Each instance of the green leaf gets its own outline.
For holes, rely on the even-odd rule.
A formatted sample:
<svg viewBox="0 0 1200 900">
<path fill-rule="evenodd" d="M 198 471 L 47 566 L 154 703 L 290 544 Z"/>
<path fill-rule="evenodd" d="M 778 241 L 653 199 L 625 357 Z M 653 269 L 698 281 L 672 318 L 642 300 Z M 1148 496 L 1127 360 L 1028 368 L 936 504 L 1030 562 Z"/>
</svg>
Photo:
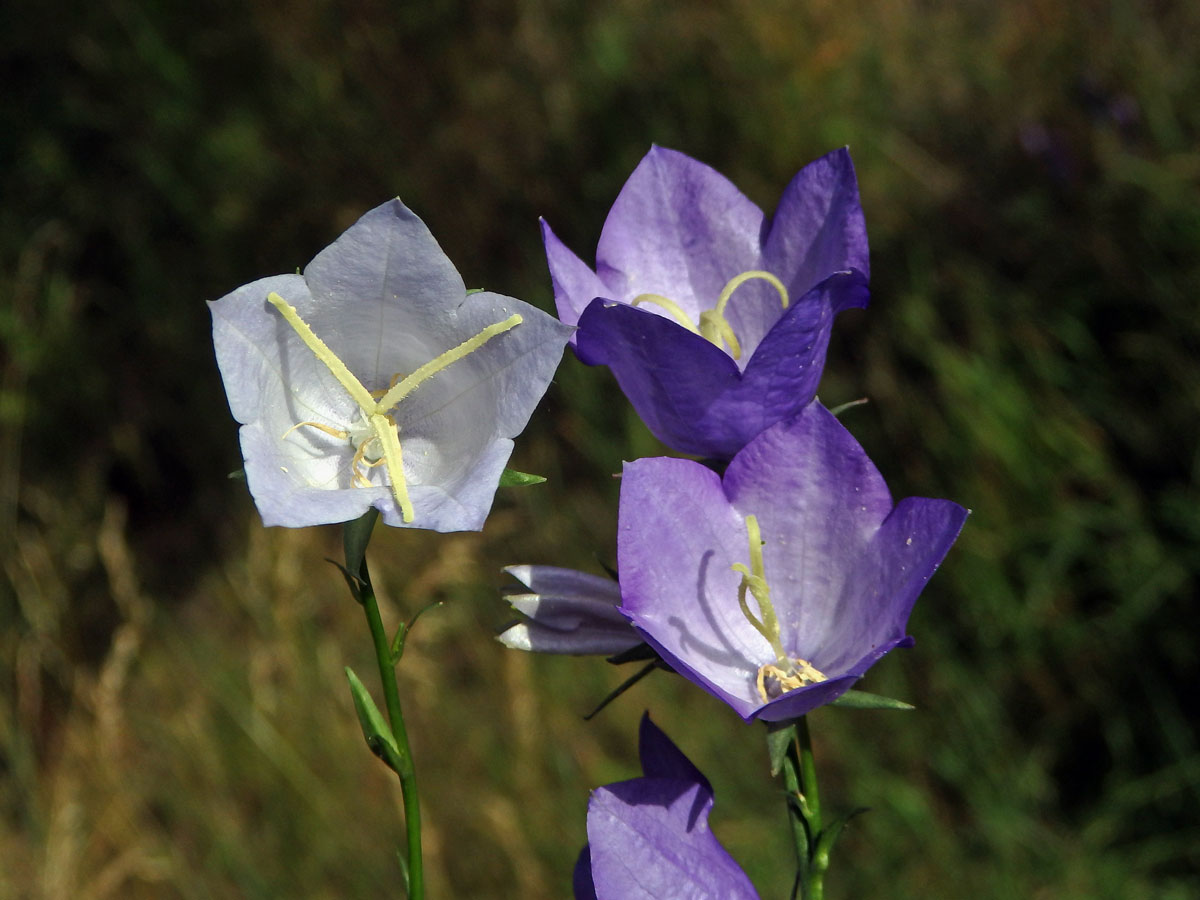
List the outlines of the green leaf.
<svg viewBox="0 0 1200 900">
<path fill-rule="evenodd" d="M 856 690 L 848 690 L 829 705 L 845 708 L 858 709 L 882 709 L 913 710 L 915 706 L 900 700 L 884 696 Z"/>
<path fill-rule="evenodd" d="M 437 600 L 424 605 L 407 623 L 402 622 L 398 627 L 390 646 L 390 652 L 393 665 L 397 664 L 402 657 L 406 640 L 419 618 L 429 610 L 443 606 L 445 601 Z"/>
<path fill-rule="evenodd" d="M 768 733 L 767 740 L 772 777 L 777 777 L 782 770 L 789 745 L 797 738 L 796 726 L 794 719 L 789 721 L 768 723 Z"/>
<path fill-rule="evenodd" d="M 346 667 L 345 671 L 350 685 L 353 700 L 363 734 L 369 748 L 394 770 L 398 772 L 397 766 L 401 755 L 389 728 L 385 720 L 368 691 L 350 667 Z"/>
<path fill-rule="evenodd" d="M 529 474 L 506 468 L 502 473 L 499 482 L 499 487 L 512 487 L 525 486 L 543 483 L 547 480 L 544 476 Z"/>
</svg>

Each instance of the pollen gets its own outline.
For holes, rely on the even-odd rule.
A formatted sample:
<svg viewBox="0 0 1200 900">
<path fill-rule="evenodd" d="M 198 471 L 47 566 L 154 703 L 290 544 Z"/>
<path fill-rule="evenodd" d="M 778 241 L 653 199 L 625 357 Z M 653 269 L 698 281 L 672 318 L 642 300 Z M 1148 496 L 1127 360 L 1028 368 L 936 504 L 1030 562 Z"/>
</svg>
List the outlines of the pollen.
<svg viewBox="0 0 1200 900">
<path fill-rule="evenodd" d="M 762 702 L 766 703 L 796 689 L 828 680 L 827 676 L 806 660 L 798 657 L 788 660 L 785 667 L 774 662 L 765 664 L 759 668 L 756 683 L 757 690 Z"/>
</svg>

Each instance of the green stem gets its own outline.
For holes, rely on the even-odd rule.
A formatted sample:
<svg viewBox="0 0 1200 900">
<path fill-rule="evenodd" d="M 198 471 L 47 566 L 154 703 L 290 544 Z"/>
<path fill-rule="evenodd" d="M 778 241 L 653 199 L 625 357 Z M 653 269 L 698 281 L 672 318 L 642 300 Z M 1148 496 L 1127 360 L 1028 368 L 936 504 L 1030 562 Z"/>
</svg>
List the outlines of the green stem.
<svg viewBox="0 0 1200 900">
<path fill-rule="evenodd" d="M 825 835 L 822 830 L 821 812 L 811 738 L 805 717 L 801 717 L 774 731 L 779 738 L 772 749 L 775 771 L 782 770 L 788 798 L 788 815 L 797 857 L 797 873 L 792 892 L 793 900 L 798 897 L 804 900 L 823 900 L 823 877 L 828 866 L 829 848 L 835 835 Z"/>
<path fill-rule="evenodd" d="M 361 555 L 366 542 L 353 554 L 347 546 L 347 567 L 354 567 L 358 555 L 355 574 L 360 581 L 355 593 L 364 610 L 374 646 L 391 731 L 399 751 L 396 768 L 401 785 L 406 827 L 408 868 L 407 875 L 409 900 L 423 900 L 424 896 L 420 810 L 415 770 L 402 712 L 395 669 L 395 662 L 371 582 L 365 556 Z M 373 516 L 367 528 L 375 522 Z"/>
<path fill-rule="evenodd" d="M 789 750 L 797 755 L 800 783 L 800 798 L 799 807 L 804 818 L 809 841 L 808 866 L 803 878 L 805 900 L 823 900 L 823 879 L 829 863 L 828 851 L 820 842 L 822 831 L 820 803 L 814 755 L 806 717 L 801 716 L 797 721 L 797 738 Z"/>
</svg>

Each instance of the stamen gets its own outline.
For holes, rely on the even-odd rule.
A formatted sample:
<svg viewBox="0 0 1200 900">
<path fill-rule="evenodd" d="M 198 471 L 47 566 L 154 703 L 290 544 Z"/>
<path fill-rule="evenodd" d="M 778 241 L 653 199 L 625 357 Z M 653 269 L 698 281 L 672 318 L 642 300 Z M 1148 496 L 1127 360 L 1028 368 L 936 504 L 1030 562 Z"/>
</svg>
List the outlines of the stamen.
<svg viewBox="0 0 1200 900">
<path fill-rule="evenodd" d="M 686 312 L 674 301 L 662 295 L 651 293 L 646 293 L 636 296 L 631 303 L 635 307 L 642 303 L 652 303 L 666 309 L 675 319 L 679 323 L 693 333 L 702 334 L 701 330 L 694 324 Z M 701 316 L 703 322 L 703 312 Z"/>
<path fill-rule="evenodd" d="M 765 703 L 795 689 L 828 680 L 827 676 L 806 660 L 797 657 L 786 661 L 786 665 L 782 667 L 774 663 L 764 664 L 758 671 L 756 685 L 760 698 Z"/>
<path fill-rule="evenodd" d="M 330 436 L 341 439 L 346 439 L 350 436 L 347 431 L 335 429 L 328 425 L 313 421 L 305 421 L 295 424 L 290 428 L 281 436 L 280 440 L 284 440 L 294 431 L 302 427 L 307 426 L 315 428 Z"/>
</svg>

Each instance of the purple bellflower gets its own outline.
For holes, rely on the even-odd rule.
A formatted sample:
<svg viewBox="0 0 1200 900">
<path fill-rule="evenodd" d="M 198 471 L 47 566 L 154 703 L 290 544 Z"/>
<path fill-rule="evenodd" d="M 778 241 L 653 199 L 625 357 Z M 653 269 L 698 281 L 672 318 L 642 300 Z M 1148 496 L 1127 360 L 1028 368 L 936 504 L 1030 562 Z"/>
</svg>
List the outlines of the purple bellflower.
<svg viewBox="0 0 1200 900">
<path fill-rule="evenodd" d="M 727 461 L 763 429 L 803 408 L 816 394 L 835 313 L 868 304 L 868 238 L 849 152 L 841 148 L 804 167 L 787 187 L 771 221 L 724 176 L 682 153 L 654 146 L 622 187 L 602 229 L 594 271 L 561 243 L 543 220 L 543 237 L 560 319 L 580 327 L 571 342 L 584 363 L 607 365 L 647 426 L 660 440 L 679 451 Z"/>
<path fill-rule="evenodd" d="M 905 629 L 914 601 L 957 537 L 969 511 L 950 501 L 910 497 L 894 505 L 883 479 L 860 446 L 831 413 L 815 402 L 799 414 L 764 431 L 732 460 L 723 477 L 690 459 L 646 458 L 625 465 L 621 486 L 618 557 L 624 614 L 675 671 L 730 705 L 745 720 L 781 721 L 797 717 L 840 696 L 891 648 L 913 644 Z"/>
<path fill-rule="evenodd" d="M 374 505 L 388 524 L 448 531 L 481 529 L 517 434 L 522 430 L 555 371 L 571 329 L 526 303 L 491 292 L 466 292 L 463 280 L 421 220 L 396 199 L 368 212 L 298 274 L 263 278 L 210 303 L 217 360 L 234 417 L 241 423 L 240 438 L 249 488 L 265 524 L 297 527 L 356 519 Z"/>
<path fill-rule="evenodd" d="M 708 780 L 646 715 L 641 721 L 639 745 L 643 776 L 594 790 L 588 806 L 587 823 L 588 844 L 580 855 L 574 874 L 575 900 L 759 900 L 751 881 L 709 830 L 708 819 L 713 803 L 713 792 Z"/>
<path fill-rule="evenodd" d="M 617 608 L 621 601 L 620 588 L 616 581 L 573 570 L 549 566 L 521 565 L 506 567 L 506 571 L 527 587 L 531 593 L 510 594 L 507 598 L 512 607 L 528 619 L 509 627 L 497 637 L 500 642 L 513 649 L 561 654 L 581 655 L 592 654 L 615 655 L 642 644 L 642 640 Z"/>
</svg>

